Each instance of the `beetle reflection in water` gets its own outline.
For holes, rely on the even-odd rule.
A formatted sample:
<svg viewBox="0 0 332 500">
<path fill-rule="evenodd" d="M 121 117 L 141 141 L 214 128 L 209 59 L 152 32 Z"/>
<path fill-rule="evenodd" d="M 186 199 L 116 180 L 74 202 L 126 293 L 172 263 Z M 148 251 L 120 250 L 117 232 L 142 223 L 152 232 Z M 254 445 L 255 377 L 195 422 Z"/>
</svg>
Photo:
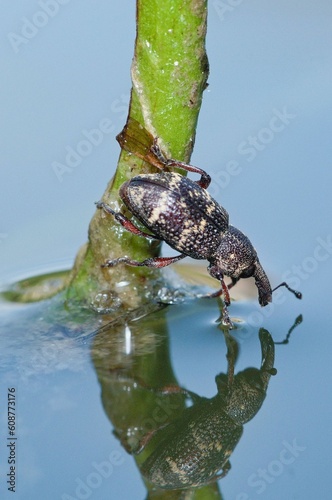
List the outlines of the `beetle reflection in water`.
<svg viewBox="0 0 332 500">
<path fill-rule="evenodd" d="M 223 330 L 227 351 L 227 371 L 216 376 L 217 394 L 211 398 L 202 397 L 188 390 L 180 388 L 173 371 L 169 348 L 169 338 L 166 319 L 168 308 L 164 305 L 149 304 L 145 309 L 139 308 L 109 322 L 94 333 L 91 354 L 101 388 L 101 399 L 106 415 L 112 423 L 114 433 L 125 450 L 135 456 L 135 460 L 146 481 L 149 498 L 167 498 L 172 488 L 176 499 L 193 489 L 207 489 L 219 496 L 219 486 L 216 481 L 225 475 L 230 467 L 230 456 L 241 438 L 244 424 L 256 415 L 264 400 L 271 375 L 275 375 L 274 360 L 275 343 L 287 344 L 291 334 L 302 321 L 302 316 L 298 317 L 283 341 L 274 343 L 267 329 L 260 329 L 259 336 L 261 351 L 261 368 L 248 368 L 236 374 L 234 369 L 239 353 L 238 343 L 228 331 Z M 188 400 L 193 404 L 188 407 Z"/>
<path fill-rule="evenodd" d="M 157 441 L 154 449 L 140 467 L 142 475 L 156 487 L 164 489 L 179 489 L 197 487 L 213 482 L 225 476 L 230 468 L 229 458 L 240 439 L 243 432 L 243 425 L 254 417 L 262 406 L 271 375 L 277 374 L 274 365 L 274 343 L 268 331 L 260 329 L 259 336 L 262 353 L 261 369 L 249 368 L 235 375 L 234 368 L 239 348 L 233 337 L 226 333 L 228 369 L 226 374 L 216 375 L 217 393 L 211 400 L 179 387 L 168 387 L 161 390 L 164 394 L 180 392 L 192 401 L 192 406 L 186 408 L 178 419 L 146 435 L 141 441 L 140 446 L 136 453 L 140 453 L 149 444 Z"/>
</svg>

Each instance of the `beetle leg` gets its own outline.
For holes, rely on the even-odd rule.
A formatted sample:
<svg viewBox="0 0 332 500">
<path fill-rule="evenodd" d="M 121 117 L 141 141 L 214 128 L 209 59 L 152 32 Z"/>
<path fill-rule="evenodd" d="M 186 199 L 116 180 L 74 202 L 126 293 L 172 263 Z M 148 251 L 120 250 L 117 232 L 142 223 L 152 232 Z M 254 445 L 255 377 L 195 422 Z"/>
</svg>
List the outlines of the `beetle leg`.
<svg viewBox="0 0 332 500">
<path fill-rule="evenodd" d="M 231 329 L 234 327 L 229 317 L 228 311 L 228 307 L 231 303 L 228 287 L 225 282 L 224 279 L 219 276 L 214 276 L 214 274 L 210 272 L 210 274 L 220 280 L 221 288 L 215 292 L 208 294 L 197 296 L 200 298 L 215 298 L 219 297 L 223 294 L 222 314 L 218 321 L 221 319 L 223 324 Z"/>
<path fill-rule="evenodd" d="M 195 182 L 199 185 L 199 186 L 205 189 L 210 185 L 211 179 L 210 175 L 208 174 L 203 170 L 198 167 L 193 166 L 176 160 L 171 159 L 167 159 L 167 166 L 169 167 L 173 167 L 183 169 L 187 171 L 197 173 L 201 175 L 201 179 Z"/>
<path fill-rule="evenodd" d="M 164 395 L 179 394 L 184 395 L 187 399 L 191 399 L 193 403 L 197 403 L 206 398 L 204 398 L 191 391 L 181 387 L 177 385 L 169 385 L 156 389 L 154 389 L 154 391 Z"/>
<path fill-rule="evenodd" d="M 228 332 L 224 332 L 225 339 L 227 347 L 227 352 L 226 356 L 228 365 L 227 372 L 227 385 L 228 395 L 230 395 L 232 391 L 234 381 L 234 377 L 235 363 L 238 357 L 239 349 L 238 343 L 236 341 Z"/>
<path fill-rule="evenodd" d="M 158 138 L 154 138 L 153 144 L 150 149 L 151 151 L 157 159 L 162 165 L 167 166 L 168 160 L 164 155 L 161 150 L 158 144 Z"/>
<path fill-rule="evenodd" d="M 124 263 L 130 266 L 138 267 L 143 266 L 157 268 L 162 268 L 172 264 L 186 257 L 183 253 L 179 255 L 174 257 L 161 257 L 149 258 L 143 261 L 139 261 L 133 260 L 127 257 L 122 257 L 112 260 L 107 260 L 101 267 L 112 267 L 116 266 L 121 263 Z"/>
<path fill-rule="evenodd" d="M 215 292 L 210 293 L 205 295 L 201 295 L 200 298 L 216 298 L 221 296 L 222 294 L 224 297 L 224 301 L 226 306 L 228 306 L 231 304 L 230 297 L 228 289 L 228 287 L 224 281 L 222 278 L 221 283 L 222 288 L 221 288 Z"/>
<path fill-rule="evenodd" d="M 228 289 L 228 290 L 236 285 L 236 284 L 239 280 L 241 278 L 231 278 L 231 283 L 227 285 Z"/>
<path fill-rule="evenodd" d="M 132 452 L 133 454 L 137 455 L 141 453 L 149 443 L 151 440 L 156 434 L 158 432 L 169 425 L 169 423 L 166 423 L 159 426 L 159 427 L 148 432 L 141 438 L 137 446 Z"/>
<path fill-rule="evenodd" d="M 227 305 L 223 301 L 222 310 L 222 316 L 221 318 L 222 324 L 231 329 L 233 328 L 233 324 L 230 319 L 229 317 Z"/>
<path fill-rule="evenodd" d="M 159 239 L 154 235 L 146 233 L 138 228 L 128 219 L 120 212 L 115 212 L 110 206 L 103 202 L 99 201 L 100 202 L 96 202 L 96 208 L 101 209 L 106 213 L 113 216 L 125 229 L 134 234 L 140 236 L 147 238 L 154 239 Z"/>
<path fill-rule="evenodd" d="M 172 159 L 168 159 L 165 157 L 157 143 L 157 139 L 154 139 L 154 143 L 151 147 L 151 151 L 155 156 L 161 164 L 162 164 L 166 167 L 173 167 L 182 169 L 191 172 L 197 173 L 201 175 L 201 179 L 195 182 L 200 186 L 205 189 L 208 187 L 211 181 L 211 177 L 203 170 L 198 167 L 193 166 L 177 160 Z"/>
</svg>

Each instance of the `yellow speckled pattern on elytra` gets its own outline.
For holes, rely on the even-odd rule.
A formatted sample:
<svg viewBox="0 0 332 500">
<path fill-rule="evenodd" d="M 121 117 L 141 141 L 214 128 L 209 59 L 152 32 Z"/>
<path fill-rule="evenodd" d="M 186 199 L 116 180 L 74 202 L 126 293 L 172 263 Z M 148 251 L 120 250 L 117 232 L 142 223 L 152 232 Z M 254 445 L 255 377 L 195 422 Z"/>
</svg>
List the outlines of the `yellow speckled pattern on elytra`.
<svg viewBox="0 0 332 500">
<path fill-rule="evenodd" d="M 228 213 L 210 195 L 207 191 L 203 189 L 195 182 L 176 173 L 149 174 L 137 176 L 128 183 L 122 193 L 125 202 L 131 212 L 146 226 L 153 229 L 153 233 L 176 250 L 197 259 L 207 259 L 220 243 L 220 235 L 228 228 Z M 199 252 L 195 252 L 196 245 L 199 245 Z"/>
</svg>

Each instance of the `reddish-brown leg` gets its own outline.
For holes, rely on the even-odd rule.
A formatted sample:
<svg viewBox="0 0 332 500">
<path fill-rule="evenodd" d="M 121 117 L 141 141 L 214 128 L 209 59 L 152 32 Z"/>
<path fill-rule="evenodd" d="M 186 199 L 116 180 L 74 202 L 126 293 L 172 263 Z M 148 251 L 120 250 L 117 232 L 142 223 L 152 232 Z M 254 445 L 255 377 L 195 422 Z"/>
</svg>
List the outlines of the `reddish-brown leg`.
<svg viewBox="0 0 332 500">
<path fill-rule="evenodd" d="M 152 147 L 151 146 L 151 151 L 156 157 L 159 161 L 161 163 L 166 167 L 173 167 L 183 169 L 187 171 L 197 173 L 201 175 L 201 179 L 195 182 L 200 186 L 205 189 L 208 187 L 211 181 L 211 177 L 203 170 L 199 168 L 174 159 L 167 159 L 163 154 L 157 143 L 157 139 L 154 139 L 154 143 Z"/>
<path fill-rule="evenodd" d="M 229 288 L 226 284 L 222 278 L 221 282 L 221 286 L 222 288 L 210 294 L 206 295 L 206 297 L 211 298 L 219 297 L 219 296 L 223 295 L 224 297 L 224 301 L 226 306 L 228 306 L 231 304 L 230 297 L 228 289 Z"/>
<path fill-rule="evenodd" d="M 219 297 L 223 295 L 222 314 L 222 315 L 219 319 L 221 320 L 223 324 L 231 329 L 233 328 L 233 325 L 229 317 L 228 311 L 228 307 L 231 303 L 229 294 L 228 287 L 224 281 L 223 279 L 220 280 L 221 284 L 221 288 L 215 292 L 208 294 L 200 296 L 202 298 L 214 298 Z"/>
<path fill-rule="evenodd" d="M 186 257 L 183 253 L 179 255 L 174 257 L 160 257 L 150 258 L 140 262 L 140 261 L 133 260 L 127 257 L 122 257 L 112 260 L 107 260 L 101 267 L 112 267 L 116 266 L 121 263 L 132 266 L 139 267 L 141 266 L 157 268 L 162 268 L 172 264 Z"/>
<path fill-rule="evenodd" d="M 128 219 L 120 212 L 115 212 L 110 206 L 103 202 L 100 201 L 96 203 L 96 208 L 104 210 L 105 214 L 106 213 L 113 216 L 125 229 L 132 233 L 146 238 L 155 239 L 159 239 L 154 235 L 146 233 L 138 228 Z"/>
</svg>

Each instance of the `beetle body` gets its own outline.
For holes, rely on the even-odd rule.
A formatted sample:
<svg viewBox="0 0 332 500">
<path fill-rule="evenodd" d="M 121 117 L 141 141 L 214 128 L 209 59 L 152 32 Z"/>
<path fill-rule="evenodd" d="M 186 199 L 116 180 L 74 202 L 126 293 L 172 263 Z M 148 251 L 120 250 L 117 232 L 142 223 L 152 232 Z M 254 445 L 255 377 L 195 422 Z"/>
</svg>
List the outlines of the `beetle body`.
<svg viewBox="0 0 332 500">
<path fill-rule="evenodd" d="M 159 239 L 164 241 L 174 249 L 195 259 L 208 259 L 217 251 L 221 238 L 228 226 L 228 213 L 212 198 L 208 192 L 189 179 L 177 173 L 165 172 L 166 173 L 140 175 L 123 184 L 120 189 L 120 195 L 130 212 L 151 231 Z"/>
<path fill-rule="evenodd" d="M 165 489 L 172 489 L 197 487 L 215 480 L 223 475 L 226 475 L 230 467 L 228 460 L 243 432 L 243 426 L 237 423 L 227 415 L 225 402 L 220 395 L 216 395 L 213 399 L 207 399 L 203 398 L 193 406 L 186 409 L 183 417 L 173 423 L 166 429 L 158 432 L 164 432 L 164 436 L 155 450 L 145 461 L 141 468 L 141 473 L 156 486 Z"/>
<path fill-rule="evenodd" d="M 104 202 L 98 202 L 97 207 L 112 215 L 128 230 L 140 236 L 162 240 L 181 253 L 174 257 L 154 257 L 141 262 L 133 260 L 128 257 L 122 257 L 104 262 L 103 267 L 112 267 L 120 263 L 134 266 L 165 267 L 187 256 L 197 259 L 205 259 L 209 261 L 208 270 L 211 276 L 220 281 L 221 289 L 209 296 L 224 295 L 223 323 L 231 327 L 227 309 L 230 299 L 228 289 L 235 285 L 239 279 L 253 276 L 258 290 L 259 305 L 265 306 L 272 301 L 272 291 L 281 286 L 285 286 L 300 299 L 302 294 L 293 290 L 284 281 L 273 290 L 267 276 L 260 263 L 256 252 L 250 241 L 241 231 L 230 225 L 227 211 L 211 197 L 206 190 L 211 180 L 209 175 L 203 170 L 176 160 L 165 159 L 155 140 L 148 153 L 149 161 L 154 161 L 154 165 L 161 169 L 162 173 L 139 175 L 124 183 L 120 189 L 120 197 L 129 210 L 151 233 L 147 233 L 141 230 L 121 213 L 115 211 Z M 200 180 L 193 181 L 177 173 L 166 171 L 170 166 L 201 174 Z M 231 277 L 231 283 L 227 286 L 224 281 L 224 276 Z"/>
</svg>

